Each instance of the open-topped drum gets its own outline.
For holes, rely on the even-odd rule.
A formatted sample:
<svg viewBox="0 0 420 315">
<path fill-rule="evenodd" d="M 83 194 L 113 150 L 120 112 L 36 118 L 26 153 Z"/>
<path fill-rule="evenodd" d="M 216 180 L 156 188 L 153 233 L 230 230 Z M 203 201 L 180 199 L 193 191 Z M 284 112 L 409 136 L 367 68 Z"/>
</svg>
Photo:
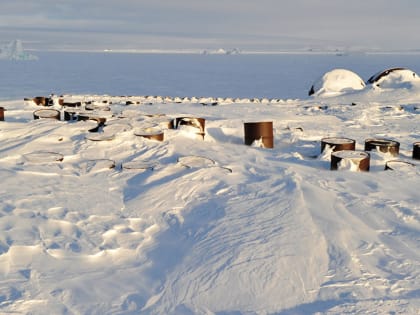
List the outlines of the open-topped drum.
<svg viewBox="0 0 420 315">
<path fill-rule="evenodd" d="M 385 165 L 385 170 L 407 171 L 410 171 L 414 169 L 416 165 L 412 163 L 406 161 L 400 160 L 389 160 L 391 161 L 387 161 Z"/>
<path fill-rule="evenodd" d="M 420 160 L 420 142 L 415 142 L 413 145 L 413 149 L 412 158 L 415 159 Z"/>
<path fill-rule="evenodd" d="M 321 154 L 325 149 L 326 148 L 331 148 L 333 152 L 334 151 L 347 150 L 355 150 L 355 147 L 356 141 L 352 139 L 343 137 L 329 137 L 321 139 Z"/>
<path fill-rule="evenodd" d="M 34 119 L 39 119 L 43 118 L 60 120 L 60 111 L 53 109 L 41 109 L 33 112 L 33 115 Z"/>
<path fill-rule="evenodd" d="M 376 150 L 382 153 L 389 153 L 394 156 L 398 156 L 399 152 L 400 143 L 396 141 L 388 139 L 378 138 L 370 138 L 365 140 L 365 151 L 372 151 Z"/>
<path fill-rule="evenodd" d="M 264 148 L 274 148 L 273 125 L 272 121 L 265 121 L 263 122 L 248 122 L 244 123 L 244 141 L 246 145 L 252 145 L 256 144 Z"/>
<path fill-rule="evenodd" d="M 330 170 L 340 170 L 361 171 L 369 171 L 370 165 L 370 157 L 369 153 L 363 151 L 347 150 L 343 150 L 339 151 L 331 152 L 331 161 Z"/>
<path fill-rule="evenodd" d="M 135 129 L 134 134 L 141 137 L 146 138 L 151 140 L 162 141 L 164 140 L 164 132 L 158 127 L 147 127 L 145 128 L 141 128 Z"/>
</svg>

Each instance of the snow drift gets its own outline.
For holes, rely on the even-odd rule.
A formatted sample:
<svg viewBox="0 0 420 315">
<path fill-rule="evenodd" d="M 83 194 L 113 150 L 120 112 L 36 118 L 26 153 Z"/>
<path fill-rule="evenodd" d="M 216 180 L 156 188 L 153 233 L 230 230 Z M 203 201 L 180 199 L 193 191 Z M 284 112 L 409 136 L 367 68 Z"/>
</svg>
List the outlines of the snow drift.
<svg viewBox="0 0 420 315">
<path fill-rule="evenodd" d="M 420 79 L 418 75 L 413 71 L 409 69 L 403 68 L 390 68 L 392 69 L 387 69 L 377 73 L 368 79 L 367 83 L 372 85 L 378 87 L 385 89 L 410 88 L 414 85 L 420 86 Z"/>
<path fill-rule="evenodd" d="M 365 84 L 363 80 L 355 73 L 349 70 L 343 69 L 333 69 L 322 76 L 314 82 L 309 91 L 309 96 L 313 95 L 320 96 L 333 96 L 355 90 L 360 90 L 364 88 Z"/>
<path fill-rule="evenodd" d="M 420 101 L 412 103 L 382 100 L 353 105 L 354 93 L 326 100 L 322 108 L 316 100 L 279 101 L 270 105 L 258 103 L 220 103 L 216 106 L 204 106 L 199 103 L 180 103 L 158 101 L 151 103 L 148 97 L 117 97 L 90 95 L 63 96 L 70 103 L 90 101 L 90 106 L 106 112 L 108 122 L 96 133 L 89 132 L 97 121 L 61 121 L 50 119 L 33 120 L 33 111 L 40 108 L 31 101 L 0 102 L 6 109 L 5 121 L 0 124 L 0 171 L 2 182 L 0 193 L 0 282 L 0 307 L 2 312 L 68 314 L 226 314 L 393 313 L 416 314 L 420 306 L 418 292 L 420 275 L 418 234 L 420 230 L 419 167 L 394 171 L 384 171 L 385 162 L 395 157 L 372 151 L 371 170 L 367 173 L 329 170 L 329 155 L 320 153 L 320 138 L 344 135 L 356 139 L 359 150 L 367 137 L 385 135 L 401 141 L 400 158 L 410 160 L 412 143 L 419 140 L 418 134 Z M 268 118 L 274 122 L 274 149 L 265 149 L 243 145 L 243 123 L 247 121 L 264 121 Z M 202 117 L 206 119 L 204 141 L 188 130 L 168 129 L 167 120 L 174 117 Z M 136 136 L 135 129 L 155 126 L 165 131 L 165 141 L 155 141 Z M 55 98 L 53 108 L 64 111 Z M 412 97 L 419 99 L 419 93 L 412 89 Z M 92 134 L 114 136 L 91 138 Z"/>
</svg>

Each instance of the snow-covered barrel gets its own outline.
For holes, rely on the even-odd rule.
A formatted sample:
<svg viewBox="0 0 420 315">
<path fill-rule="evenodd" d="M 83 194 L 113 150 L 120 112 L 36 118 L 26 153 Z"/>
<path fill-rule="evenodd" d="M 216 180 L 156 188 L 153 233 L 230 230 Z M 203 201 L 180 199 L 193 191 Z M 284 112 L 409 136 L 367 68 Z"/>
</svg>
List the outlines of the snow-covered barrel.
<svg viewBox="0 0 420 315">
<path fill-rule="evenodd" d="M 394 156 L 398 156 L 399 152 L 400 143 L 396 141 L 390 139 L 376 138 L 370 138 L 365 140 L 365 151 L 371 151 L 376 150 L 383 153 L 389 153 Z"/>
<path fill-rule="evenodd" d="M 60 120 L 60 111 L 53 109 L 40 109 L 35 111 L 34 110 L 33 115 L 34 119 L 39 119 L 43 118 Z"/>
<path fill-rule="evenodd" d="M 264 148 L 274 148 L 273 133 L 273 125 L 272 121 L 265 121 L 263 122 L 248 122 L 244 123 L 244 140 L 246 145 L 255 145 L 260 146 Z"/>
<path fill-rule="evenodd" d="M 415 168 L 415 164 L 411 163 L 407 161 L 399 160 L 389 160 L 391 161 L 387 161 L 385 165 L 385 170 L 394 170 L 398 171 L 411 170 Z"/>
<path fill-rule="evenodd" d="M 365 84 L 363 80 L 360 76 L 353 72 L 349 70 L 343 69 L 333 69 L 322 76 L 315 81 L 308 92 L 309 96 L 314 95 L 332 96 L 365 88 Z"/>
<path fill-rule="evenodd" d="M 347 150 L 355 150 L 355 147 L 356 141 L 352 139 L 343 137 L 329 137 L 321 139 L 321 154 L 325 149 L 326 148 L 331 148 L 333 152 L 334 151 Z"/>
<path fill-rule="evenodd" d="M 420 77 L 413 71 L 409 69 L 405 68 L 397 67 L 399 68 L 392 68 L 384 70 L 375 74 L 368 79 L 367 84 L 370 85 L 381 88 L 409 88 L 413 86 L 413 84 L 420 84 Z"/>
<path fill-rule="evenodd" d="M 178 129 L 183 127 L 184 126 L 188 128 L 192 127 L 193 129 L 198 131 L 192 131 L 198 136 L 203 139 L 204 139 L 205 135 L 205 120 L 204 118 L 192 117 L 177 117 L 172 121 L 173 127 L 174 129 Z"/>
<path fill-rule="evenodd" d="M 80 121 L 93 120 L 98 122 L 99 123 L 103 124 L 106 122 L 107 118 L 103 115 L 97 112 L 92 112 L 88 111 L 90 112 L 79 112 L 77 118 Z"/>
<path fill-rule="evenodd" d="M 369 153 L 363 151 L 347 150 L 343 150 L 339 151 L 331 152 L 331 159 L 330 170 L 340 170 L 361 171 L 369 171 L 370 167 L 370 157 Z"/>
<path fill-rule="evenodd" d="M 420 142 L 415 142 L 413 145 L 413 149 L 412 158 L 415 159 L 420 160 Z"/>
<path fill-rule="evenodd" d="M 135 130 L 134 133 L 137 137 L 138 136 L 152 140 L 161 141 L 165 140 L 164 139 L 164 132 L 158 127 L 149 127 L 145 128 L 140 128 Z"/>
<path fill-rule="evenodd" d="M 4 121 L 4 110 L 5 112 L 4 108 L 5 107 L 0 107 L 0 121 Z"/>
</svg>

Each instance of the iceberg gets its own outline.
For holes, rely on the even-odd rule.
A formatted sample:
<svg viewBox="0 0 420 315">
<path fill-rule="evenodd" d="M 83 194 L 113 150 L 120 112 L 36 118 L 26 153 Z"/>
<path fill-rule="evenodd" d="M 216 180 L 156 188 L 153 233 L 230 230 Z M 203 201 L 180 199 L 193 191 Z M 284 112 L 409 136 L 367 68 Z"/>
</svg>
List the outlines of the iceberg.
<svg viewBox="0 0 420 315">
<path fill-rule="evenodd" d="M 38 57 L 34 55 L 28 53 L 24 51 L 22 43 L 20 40 L 14 40 L 9 43 L 3 46 L 0 46 L 0 61 L 1 59 L 12 60 L 38 60 Z"/>
</svg>

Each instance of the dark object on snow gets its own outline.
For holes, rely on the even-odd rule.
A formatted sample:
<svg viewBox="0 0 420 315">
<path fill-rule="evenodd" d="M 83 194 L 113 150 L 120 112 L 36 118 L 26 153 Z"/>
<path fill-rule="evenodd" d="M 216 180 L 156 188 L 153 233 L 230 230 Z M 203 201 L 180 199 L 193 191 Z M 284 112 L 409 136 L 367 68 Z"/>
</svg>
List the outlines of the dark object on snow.
<svg viewBox="0 0 420 315">
<path fill-rule="evenodd" d="M 4 121 L 4 111 L 5 111 L 4 107 L 0 107 L 0 121 Z"/>
<path fill-rule="evenodd" d="M 62 106 L 67 107 L 81 107 L 82 103 L 80 102 L 64 102 L 64 100 L 61 104 Z"/>
<path fill-rule="evenodd" d="M 308 93 L 308 96 L 310 96 L 314 94 L 315 92 L 314 85 L 312 85 Z"/>
<path fill-rule="evenodd" d="M 377 150 L 383 153 L 389 153 L 394 156 L 398 156 L 399 152 L 400 143 L 396 141 L 388 139 L 376 138 L 372 138 L 370 139 L 366 139 L 365 142 L 365 151 L 368 151 Z"/>
<path fill-rule="evenodd" d="M 415 159 L 420 160 L 420 142 L 415 142 L 413 145 L 413 151 L 412 158 Z"/>
<path fill-rule="evenodd" d="M 261 141 L 261 146 L 265 148 L 274 148 L 273 137 L 273 125 L 272 121 L 267 121 L 265 122 L 250 122 L 244 123 L 244 141 L 246 145 L 252 145 L 256 141 Z"/>
<path fill-rule="evenodd" d="M 332 170 L 347 169 L 351 171 L 369 171 L 370 167 L 370 157 L 369 153 L 363 151 L 347 150 L 338 151 L 332 152 L 331 156 L 331 160 L 330 169 Z"/>
<path fill-rule="evenodd" d="M 76 116 L 76 112 L 72 110 L 64 110 L 64 120 L 67 121 L 75 120 Z"/>
<path fill-rule="evenodd" d="M 321 153 L 324 151 L 327 146 L 331 148 L 333 152 L 343 150 L 355 150 L 355 146 L 356 142 L 355 140 L 349 138 L 339 137 L 327 137 L 329 138 L 325 138 L 321 139 Z"/>
</svg>

